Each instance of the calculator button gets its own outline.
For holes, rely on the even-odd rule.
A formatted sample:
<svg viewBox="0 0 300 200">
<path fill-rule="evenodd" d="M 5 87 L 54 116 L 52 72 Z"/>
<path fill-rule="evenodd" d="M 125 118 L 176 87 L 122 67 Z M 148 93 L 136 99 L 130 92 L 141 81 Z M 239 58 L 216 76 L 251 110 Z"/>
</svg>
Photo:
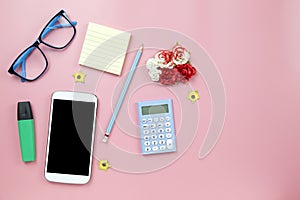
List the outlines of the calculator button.
<svg viewBox="0 0 300 200">
<path fill-rule="evenodd" d="M 149 140 L 150 138 L 150 136 L 144 136 L 145 141 L 146 140 Z"/>
<path fill-rule="evenodd" d="M 163 145 L 164 143 L 165 145 L 165 140 L 159 140 L 159 144 Z"/>
<path fill-rule="evenodd" d="M 167 147 L 168 149 L 172 149 L 173 147 L 173 140 L 169 139 L 167 141 Z"/>
<path fill-rule="evenodd" d="M 161 151 L 165 150 L 166 148 L 166 146 L 162 145 L 164 146 L 161 146 L 159 147 Z"/>
<path fill-rule="evenodd" d="M 154 119 L 154 123 L 155 121 L 157 123 L 159 120 L 158 116 L 157 118 L 156 116 Z"/>
<path fill-rule="evenodd" d="M 144 132 L 143 130 L 144 134 L 149 134 L 149 130 L 144 130 Z"/>
<path fill-rule="evenodd" d="M 156 130 L 155 129 L 151 129 L 151 133 L 154 134 L 156 133 Z"/>
<path fill-rule="evenodd" d="M 143 128 L 146 129 L 148 128 L 148 124 L 143 124 Z"/>
<path fill-rule="evenodd" d="M 166 122 L 165 125 L 167 127 L 168 127 L 172 124 L 170 122 Z"/>
<path fill-rule="evenodd" d="M 165 120 L 164 119 L 163 117 L 160 117 L 160 120 L 161 122 Z"/>
<path fill-rule="evenodd" d="M 154 151 L 157 151 L 158 150 L 158 146 L 156 146 L 152 147 L 153 152 Z"/>
<path fill-rule="evenodd" d="M 155 140 L 151 142 L 153 146 L 154 145 L 158 145 L 158 142 Z"/>
<path fill-rule="evenodd" d="M 171 139 L 169 139 L 166 141 L 167 145 L 173 145 L 173 140 Z"/>
<path fill-rule="evenodd" d="M 151 144 L 149 143 L 151 142 L 147 141 L 143 143 L 146 145 L 144 146 L 149 146 Z"/>
<path fill-rule="evenodd" d="M 151 151 L 151 148 L 150 147 L 146 147 L 145 150 L 147 152 Z"/>
<path fill-rule="evenodd" d="M 148 118 L 148 122 L 152 123 L 151 122 L 153 121 L 152 118 Z"/>
<path fill-rule="evenodd" d="M 157 126 L 155 124 L 151 124 L 150 127 L 151 128 L 155 128 Z"/>
<path fill-rule="evenodd" d="M 163 134 L 159 134 L 158 138 L 159 137 L 161 139 L 165 138 L 164 137 L 164 135 Z"/>
<path fill-rule="evenodd" d="M 166 121 L 170 121 L 170 116 L 167 116 L 165 117 Z"/>
<path fill-rule="evenodd" d="M 158 123 L 157 126 L 161 128 L 162 126 L 163 128 L 163 124 L 162 123 Z"/>
<path fill-rule="evenodd" d="M 158 129 L 158 133 L 163 133 L 165 131 L 162 129 Z"/>
<path fill-rule="evenodd" d="M 152 135 L 151 138 L 153 139 L 157 139 L 157 136 L 156 135 Z"/>
<path fill-rule="evenodd" d="M 142 119 L 142 123 L 146 123 L 147 120 L 144 118 Z"/>
<path fill-rule="evenodd" d="M 171 128 L 166 128 L 166 132 L 169 132 L 167 133 L 171 132 Z"/>
<path fill-rule="evenodd" d="M 170 134 L 166 134 L 166 138 L 171 138 L 172 136 L 172 134 L 168 133 Z"/>
</svg>

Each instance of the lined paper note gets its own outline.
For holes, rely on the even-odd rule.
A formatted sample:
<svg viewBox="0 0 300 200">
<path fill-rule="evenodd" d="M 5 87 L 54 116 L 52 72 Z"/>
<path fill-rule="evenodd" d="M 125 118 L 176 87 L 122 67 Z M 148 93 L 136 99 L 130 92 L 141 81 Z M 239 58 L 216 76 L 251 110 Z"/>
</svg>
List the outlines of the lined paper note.
<svg viewBox="0 0 300 200">
<path fill-rule="evenodd" d="M 79 64 L 84 66 L 89 67 L 107 72 L 118 75 L 120 75 L 122 70 L 123 65 L 126 53 L 128 47 L 131 34 L 126 32 L 89 22 L 87 31 L 84 42 L 79 61 Z"/>
</svg>

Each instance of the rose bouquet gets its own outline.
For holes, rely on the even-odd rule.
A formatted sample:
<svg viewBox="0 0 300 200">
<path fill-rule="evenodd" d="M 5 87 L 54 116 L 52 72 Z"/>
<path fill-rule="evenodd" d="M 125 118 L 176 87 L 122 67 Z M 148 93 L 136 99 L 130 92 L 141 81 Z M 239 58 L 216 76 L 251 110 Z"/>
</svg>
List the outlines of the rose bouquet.
<svg viewBox="0 0 300 200">
<path fill-rule="evenodd" d="M 162 84 L 167 85 L 172 85 L 178 82 L 182 82 L 185 83 L 189 81 L 191 77 L 196 74 L 196 68 L 191 65 L 189 59 L 190 61 L 190 52 L 186 50 L 183 46 L 177 44 L 173 47 L 172 51 L 168 50 L 161 50 L 156 53 L 155 57 L 148 60 L 146 65 L 149 73 L 149 75 L 152 81 L 158 81 Z"/>
</svg>

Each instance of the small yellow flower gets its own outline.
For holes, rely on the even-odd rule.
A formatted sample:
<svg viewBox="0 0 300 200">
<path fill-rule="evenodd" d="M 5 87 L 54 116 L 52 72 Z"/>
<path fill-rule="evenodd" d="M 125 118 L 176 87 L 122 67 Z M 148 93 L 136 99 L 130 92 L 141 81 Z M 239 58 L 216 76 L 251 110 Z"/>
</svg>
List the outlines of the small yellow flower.
<svg viewBox="0 0 300 200">
<path fill-rule="evenodd" d="M 98 167 L 101 171 L 102 170 L 106 172 L 108 169 L 109 168 L 111 167 L 109 163 L 108 164 L 108 160 L 100 160 L 98 163 Z"/>
<path fill-rule="evenodd" d="M 87 74 L 85 74 L 80 71 L 72 75 L 74 78 L 75 82 L 79 82 L 84 83 L 86 75 Z"/>
<path fill-rule="evenodd" d="M 189 100 L 194 103 L 195 102 L 200 99 L 199 95 L 197 90 L 189 92 L 188 97 Z"/>
</svg>

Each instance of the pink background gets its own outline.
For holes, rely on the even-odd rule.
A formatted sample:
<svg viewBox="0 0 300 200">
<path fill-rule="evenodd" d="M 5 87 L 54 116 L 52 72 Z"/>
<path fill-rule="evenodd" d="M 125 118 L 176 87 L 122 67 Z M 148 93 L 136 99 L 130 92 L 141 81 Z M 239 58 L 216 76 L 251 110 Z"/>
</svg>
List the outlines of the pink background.
<svg viewBox="0 0 300 200">
<path fill-rule="evenodd" d="M 102 0 L 73 2 L 69 1 L 24 1 L 9 0 L 1 3 L 1 32 L 0 77 L 2 93 L 0 123 L 1 130 L 0 149 L 0 199 L 96 199 L 146 199 L 197 199 L 290 200 L 300 199 L 299 187 L 300 183 L 300 153 L 299 118 L 300 86 L 299 82 L 300 72 L 300 27 L 299 23 L 300 13 L 300 1 L 247 0 L 205 1 L 133 1 Z M 92 180 L 88 185 L 78 186 L 49 183 L 43 177 L 50 96 L 54 90 L 72 90 L 74 83 L 71 75 L 80 69 L 78 61 L 87 25 L 89 21 L 125 30 L 143 27 L 159 27 L 171 29 L 184 33 L 203 46 L 217 65 L 224 81 L 227 98 L 227 114 L 222 136 L 211 154 L 203 160 L 198 160 L 198 153 L 204 134 L 200 131 L 188 151 L 174 163 L 165 169 L 146 174 L 133 174 L 120 172 L 112 169 L 106 173 L 97 169 L 97 162 L 94 162 Z M 17 55 L 25 48 L 32 43 L 47 21 L 62 8 L 66 10 L 71 19 L 78 21 L 76 38 L 68 49 L 62 52 L 45 49 L 50 65 L 46 75 L 36 82 L 22 84 L 14 77 L 8 75 L 7 70 Z M 27 99 L 32 101 L 36 125 L 36 137 L 37 159 L 34 163 L 24 164 L 21 160 L 16 119 L 16 102 Z M 107 122 L 110 118 L 108 114 L 101 117 Z M 202 99 L 207 99 L 205 94 Z"/>
</svg>

